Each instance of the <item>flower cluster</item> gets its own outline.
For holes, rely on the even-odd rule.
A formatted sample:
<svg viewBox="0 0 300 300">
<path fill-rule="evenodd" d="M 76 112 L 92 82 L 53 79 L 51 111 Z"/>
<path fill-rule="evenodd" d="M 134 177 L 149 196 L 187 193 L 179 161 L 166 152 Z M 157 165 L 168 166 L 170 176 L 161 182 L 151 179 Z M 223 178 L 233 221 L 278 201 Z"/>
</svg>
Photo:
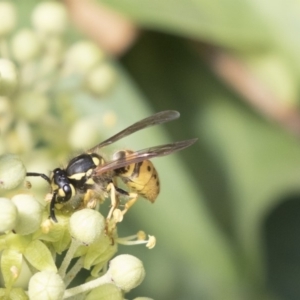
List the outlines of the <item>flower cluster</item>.
<svg viewBox="0 0 300 300">
<path fill-rule="evenodd" d="M 31 15 L 31 25 L 25 28 L 17 26 L 17 7 L 12 1 L 1 1 L 0 6 L 0 103 L 0 126 L 1 130 L 0 141 L 0 153 L 10 152 L 25 155 L 40 148 L 50 147 L 55 151 L 61 151 L 64 144 L 70 148 L 63 150 L 82 149 L 93 144 L 98 134 L 97 130 L 92 130 L 95 126 L 95 122 L 100 123 L 98 115 L 96 120 L 92 118 L 83 118 L 74 102 L 89 97 L 96 100 L 105 98 L 113 90 L 117 78 L 115 69 L 112 63 L 101 49 L 91 41 L 85 39 L 69 41 L 68 28 L 68 14 L 62 3 L 58 1 L 44 1 L 37 5 Z M 57 132 L 62 132 L 58 136 Z M 38 151 L 41 156 L 42 151 Z"/>
<path fill-rule="evenodd" d="M 61 299 L 72 298 L 80 293 L 82 299 L 123 299 L 123 294 L 138 286 L 144 278 L 145 274 L 142 262 L 132 255 L 120 255 L 111 260 L 116 253 L 118 244 L 145 244 L 149 248 L 153 248 L 155 244 L 155 238 L 150 235 L 148 241 L 144 232 L 140 232 L 136 235 L 124 238 L 119 238 L 116 229 L 119 220 L 114 219 L 106 220 L 98 211 L 87 208 L 71 213 L 57 212 L 57 224 L 49 219 L 48 206 L 42 204 L 29 194 L 17 194 L 10 199 L 6 198 L 0 198 L 1 213 L 0 232 L 0 246 L 1 256 L 0 265 L 3 288 L 0 288 L 0 295 L 1 299 L 52 299 Z M 26 174 L 22 163 L 15 155 L 1 155 L 0 160 L 0 181 L 5 188 L 17 185 L 24 180 Z M 75 287 L 68 288 L 69 285 L 82 268 L 92 270 L 87 282 Z M 58 268 L 57 264 L 57 258 L 64 252 L 63 260 Z M 23 170 L 23 179 L 16 171 Z M 107 227 L 111 228 L 108 234 Z"/>
<path fill-rule="evenodd" d="M 38 192 L 35 185 L 34 194 L 28 190 L 30 183 L 26 180 L 26 170 L 31 163 L 30 170 L 39 171 L 51 169 L 45 162 L 49 161 L 49 153 L 60 153 L 62 145 L 68 145 L 66 150 L 89 147 L 94 143 L 93 122 L 88 119 L 78 119 L 78 113 L 72 104 L 74 97 L 79 93 L 98 99 L 110 93 L 116 81 L 116 73 L 113 66 L 101 49 L 89 41 L 84 40 L 67 45 L 65 35 L 68 28 L 68 15 L 62 3 L 57 1 L 43 1 L 36 6 L 31 16 L 31 26 L 27 28 L 17 28 L 17 7 L 12 1 L 1 1 L 0 6 L 0 150 L 0 254 L 0 299 L 109 299 L 124 299 L 124 295 L 143 281 L 145 272 L 142 262 L 132 255 L 116 255 L 119 245 L 145 244 L 150 250 L 155 244 L 155 238 L 150 235 L 148 239 L 143 231 L 125 238 L 118 237 L 117 227 L 122 220 L 120 211 L 117 207 L 109 220 L 105 219 L 99 211 L 86 208 L 74 212 L 56 211 L 57 223 L 49 219 L 49 204 L 45 200 L 45 183 L 40 180 L 43 193 Z M 69 287 L 73 280 L 82 269 L 90 270 L 89 277 L 83 279 L 80 285 Z M 111 122 L 114 118 L 111 114 L 102 119 Z M 27 190 L 23 187 L 19 190 L 25 180 Z M 22 155 L 22 159 L 17 154 Z"/>
</svg>

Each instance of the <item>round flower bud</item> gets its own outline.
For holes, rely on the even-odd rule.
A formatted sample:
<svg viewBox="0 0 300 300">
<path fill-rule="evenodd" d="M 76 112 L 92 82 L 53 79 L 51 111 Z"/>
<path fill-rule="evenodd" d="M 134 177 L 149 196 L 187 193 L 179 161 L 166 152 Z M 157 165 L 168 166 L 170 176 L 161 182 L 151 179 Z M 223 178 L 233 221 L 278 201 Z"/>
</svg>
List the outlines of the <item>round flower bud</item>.
<svg viewBox="0 0 300 300">
<path fill-rule="evenodd" d="M 86 80 L 86 88 L 91 92 L 94 94 L 102 96 L 112 88 L 116 81 L 116 74 L 114 70 L 110 64 L 108 63 L 103 63 L 98 66 L 91 71 L 88 75 L 87 79 Z"/>
<path fill-rule="evenodd" d="M 26 174 L 26 170 L 21 160 L 16 155 L 12 154 L 5 154 L 0 156 L 0 189 L 11 189 L 15 188 L 21 183 L 24 181 Z"/>
<path fill-rule="evenodd" d="M 75 149 L 79 150 L 87 148 L 91 145 L 95 144 L 99 137 L 97 130 L 95 130 L 95 125 L 94 121 L 87 118 L 83 118 L 85 119 L 79 119 L 73 126 L 69 134 L 69 143 L 73 149 Z"/>
<path fill-rule="evenodd" d="M 41 271 L 32 276 L 29 282 L 28 293 L 30 300 L 58 300 L 63 299 L 63 295 L 65 290 L 64 282 L 58 274 L 52 271 Z"/>
<path fill-rule="evenodd" d="M 25 235 L 30 234 L 36 231 L 40 226 L 42 219 L 42 210 L 41 206 L 38 202 L 33 196 L 25 194 L 19 194 L 15 196 L 10 200 L 17 206 L 18 213 L 18 218 L 17 223 L 14 229 L 18 234 Z"/>
<path fill-rule="evenodd" d="M 16 206 L 8 199 L 6 198 L 0 198 L 0 208 L 1 206 L 0 215 L 0 232 L 3 232 L 11 230 L 16 226 L 18 214 Z"/>
<path fill-rule="evenodd" d="M 131 255 L 125 254 L 116 257 L 110 261 L 109 268 L 106 274 L 111 277 L 112 281 L 121 289 L 125 292 L 125 293 L 138 286 L 143 280 L 145 276 L 145 271 L 141 260 Z"/>
<path fill-rule="evenodd" d="M 2 37 L 10 33 L 15 27 L 17 18 L 15 6 L 11 1 L 1 1 L 0 4 L 0 21 L 1 19 L 0 26 L 0 37 Z"/>
<path fill-rule="evenodd" d="M 32 16 L 32 22 L 34 27 L 41 33 L 45 35 L 55 35 L 64 33 L 66 30 L 68 22 L 68 14 L 64 5 L 57 1 L 43 1 L 35 7 Z"/>
<path fill-rule="evenodd" d="M 104 52 L 96 45 L 94 43 L 87 41 L 80 41 L 71 46 L 68 51 L 66 57 L 66 68 L 76 72 L 86 73 L 89 71 L 103 60 L 105 56 Z"/>
<path fill-rule="evenodd" d="M 7 134 L 6 139 L 6 143 L 11 151 L 19 153 L 24 152 L 29 152 L 33 147 L 32 129 L 30 125 L 23 119 L 21 119 L 16 122 L 14 129 L 10 130 Z"/>
<path fill-rule="evenodd" d="M 86 300 L 124 300 L 123 295 L 121 291 L 116 285 L 112 284 L 105 284 L 103 285 L 93 289 L 87 296 L 85 299 Z"/>
<path fill-rule="evenodd" d="M 53 36 L 50 38 L 48 38 L 46 46 L 46 50 L 48 54 L 49 55 L 50 55 L 57 58 L 57 59 L 62 58 L 63 54 L 65 53 L 65 49 L 66 45 L 65 46 L 65 41 L 63 40 L 58 36 Z"/>
<path fill-rule="evenodd" d="M 70 228 L 70 233 L 73 238 L 78 241 L 86 245 L 88 245 L 96 241 L 99 239 L 105 227 L 105 220 L 103 216 L 97 211 L 90 209 L 86 208 L 76 212 L 71 216 L 69 224 Z"/>
<path fill-rule="evenodd" d="M 48 99 L 45 94 L 33 91 L 26 91 L 28 92 L 23 92 L 16 100 L 16 108 L 19 113 L 19 115 L 23 117 L 27 120 L 32 122 L 37 121 L 43 119 L 45 115 L 46 115 L 49 107 L 49 103 Z"/>
<path fill-rule="evenodd" d="M 40 49 L 40 44 L 39 40 L 37 36 L 32 30 L 28 29 L 22 29 L 13 37 L 12 42 L 12 51 L 14 56 L 16 60 L 22 63 L 29 61 L 37 57 L 39 53 Z"/>
<path fill-rule="evenodd" d="M 13 62 L 7 59 L 0 59 L 0 95 L 4 96 L 9 95 L 13 92 L 14 92 L 18 83 L 18 77 L 17 70 Z"/>
<path fill-rule="evenodd" d="M 1 132 L 2 134 L 6 132 L 9 128 L 12 122 L 14 117 L 12 109 L 11 101 L 6 97 L 0 97 L 0 116 L 1 116 L 0 120 L 0 124 Z"/>
</svg>

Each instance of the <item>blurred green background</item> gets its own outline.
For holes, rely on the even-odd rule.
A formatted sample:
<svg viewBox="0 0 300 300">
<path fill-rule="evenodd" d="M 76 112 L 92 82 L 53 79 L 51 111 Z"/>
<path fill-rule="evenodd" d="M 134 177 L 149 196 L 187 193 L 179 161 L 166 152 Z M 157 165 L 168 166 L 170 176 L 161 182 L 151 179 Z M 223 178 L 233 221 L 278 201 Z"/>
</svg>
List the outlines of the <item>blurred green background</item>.
<svg viewBox="0 0 300 300">
<path fill-rule="evenodd" d="M 146 280 L 127 296 L 128 300 L 140 295 L 165 300 L 202 299 L 300 299 L 300 196 L 299 92 L 300 64 L 300 2 L 277 0 L 192 0 L 98 0 L 124 15 L 141 29 L 139 37 L 128 51 L 119 59 L 113 59 L 119 80 L 112 93 L 99 101 L 77 95 L 71 104 L 86 118 L 112 110 L 117 116 L 117 126 L 100 134 L 99 139 L 104 139 L 118 130 L 157 111 L 170 109 L 179 110 L 182 118 L 171 123 L 136 134 L 117 144 L 121 147 L 139 149 L 167 142 L 198 137 L 198 143 L 176 155 L 153 160 L 162 181 L 162 191 L 154 206 L 142 199 L 129 211 L 119 230 L 120 237 L 141 229 L 157 237 L 157 246 L 151 251 L 141 246 L 131 247 L 120 246 L 119 252 L 134 254 L 145 262 Z M 16 0 L 20 7 L 21 17 L 25 23 L 31 4 Z M 50 163 L 53 169 L 63 157 L 56 154 L 59 159 Z"/>
</svg>

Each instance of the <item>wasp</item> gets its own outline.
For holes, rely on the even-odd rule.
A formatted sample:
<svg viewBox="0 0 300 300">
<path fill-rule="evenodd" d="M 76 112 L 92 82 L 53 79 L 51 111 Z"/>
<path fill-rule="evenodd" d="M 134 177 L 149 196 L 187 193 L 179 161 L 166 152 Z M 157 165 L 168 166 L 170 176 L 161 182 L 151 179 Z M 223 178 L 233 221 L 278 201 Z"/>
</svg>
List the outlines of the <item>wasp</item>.
<svg viewBox="0 0 300 300">
<path fill-rule="evenodd" d="M 153 203 L 156 199 L 160 191 L 160 183 L 157 171 L 152 163 L 149 159 L 156 157 L 164 156 L 181 150 L 190 146 L 195 143 L 197 139 L 186 140 L 152 147 L 137 151 L 125 150 L 119 151 L 115 153 L 110 161 L 106 161 L 99 153 L 99 150 L 129 135 L 148 127 L 161 124 L 177 119 L 181 115 L 176 111 L 169 110 L 159 112 L 135 123 L 83 153 L 71 159 L 65 168 L 57 168 L 53 170 L 50 177 L 42 173 L 28 172 L 26 176 L 39 176 L 46 180 L 51 186 L 50 218 L 56 223 L 55 206 L 58 203 L 66 203 L 75 198 L 82 203 L 83 207 L 95 207 L 96 200 L 104 199 L 110 196 L 112 204 L 108 217 L 109 219 L 118 204 L 117 198 L 122 195 L 127 196 L 131 199 L 126 202 L 123 214 L 136 202 L 139 196 L 141 196 Z M 127 192 L 117 186 L 117 178 L 120 178 L 128 188 Z"/>
</svg>

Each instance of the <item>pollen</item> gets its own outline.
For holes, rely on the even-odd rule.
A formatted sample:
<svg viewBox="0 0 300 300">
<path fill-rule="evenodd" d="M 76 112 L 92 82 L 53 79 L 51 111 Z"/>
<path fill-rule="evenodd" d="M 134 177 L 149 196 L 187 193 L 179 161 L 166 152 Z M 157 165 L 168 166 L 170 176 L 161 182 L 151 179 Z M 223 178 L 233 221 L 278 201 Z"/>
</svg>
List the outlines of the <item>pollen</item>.
<svg viewBox="0 0 300 300">
<path fill-rule="evenodd" d="M 18 278 L 19 274 L 19 270 L 16 266 L 12 266 L 10 269 L 10 271 L 12 275 L 13 279 L 14 279 Z"/>
<path fill-rule="evenodd" d="M 46 220 L 42 222 L 41 227 L 42 232 L 45 234 L 49 233 L 50 230 L 53 226 L 53 224 L 51 220 L 50 219 L 46 219 Z"/>
<path fill-rule="evenodd" d="M 153 236 L 149 235 L 149 239 L 147 244 L 146 245 L 147 248 L 150 249 L 154 248 L 156 244 L 156 240 L 155 236 Z"/>
<path fill-rule="evenodd" d="M 140 240 L 146 240 L 146 233 L 143 231 L 139 231 L 137 234 L 137 239 Z"/>
</svg>

